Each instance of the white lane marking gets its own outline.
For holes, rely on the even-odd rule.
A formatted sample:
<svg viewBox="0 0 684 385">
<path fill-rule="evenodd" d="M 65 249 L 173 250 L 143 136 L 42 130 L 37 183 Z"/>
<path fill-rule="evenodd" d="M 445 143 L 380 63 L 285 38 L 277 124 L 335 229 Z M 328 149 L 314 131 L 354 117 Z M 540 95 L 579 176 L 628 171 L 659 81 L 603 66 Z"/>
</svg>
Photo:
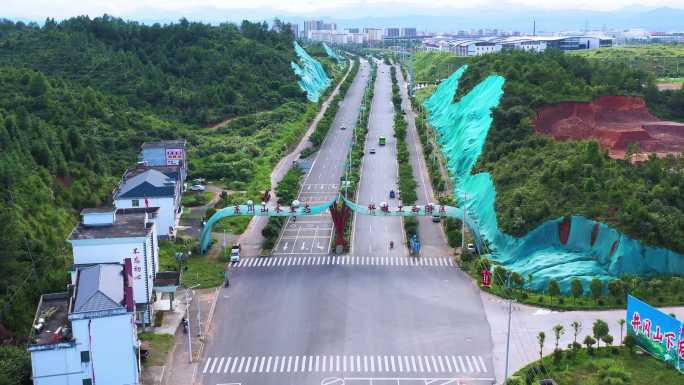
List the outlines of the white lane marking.
<svg viewBox="0 0 684 385">
<path fill-rule="evenodd" d="M 428 373 L 432 371 L 432 368 L 428 359 L 428 356 L 423 356 L 424 357 L 425 365 Z"/>
<path fill-rule="evenodd" d="M 473 367 L 470 360 L 469 356 L 465 356 L 466 361 L 468 366 L 469 372 L 473 372 Z"/>
<path fill-rule="evenodd" d="M 413 372 L 416 372 L 417 370 L 415 360 L 415 356 L 411 356 L 411 361 Z M 421 367 L 421 372 L 423 371 L 422 368 L 422 364 Z M 408 367 L 408 364 L 407 365 Z"/>
<path fill-rule="evenodd" d="M 298 368 L 299 356 L 295 356 L 294 366 L 293 367 L 293 371 L 296 372 L 298 371 Z M 289 371 L 289 361 L 288 363 L 288 373 Z"/>
<path fill-rule="evenodd" d="M 391 370 L 393 372 L 397 371 L 396 370 L 395 361 L 394 356 L 390 356 Z"/>
<path fill-rule="evenodd" d="M 437 361 L 435 357 L 436 356 L 431 356 L 432 362 L 435 369 L 436 372 L 437 370 Z M 441 357 L 437 357 L 439 358 L 440 368 L 439 372 L 444 372 L 444 367 L 441 361 Z"/>
<path fill-rule="evenodd" d="M 272 358 L 273 357 L 269 356 L 266 364 L 265 371 L 266 373 L 270 372 L 271 362 L 272 362 Z M 276 361 L 274 365 L 274 370 L 277 366 L 277 361 L 278 357 L 277 356 L 275 357 Z M 263 366 L 263 362 L 262 360 L 262 364 L 261 366 Z M 260 373 L 261 371 L 261 367 L 260 368 Z"/>
<path fill-rule="evenodd" d="M 478 356 L 479 361 L 481 365 L 482 369 L 483 372 L 487 372 L 487 369 L 484 361 L 482 357 L 483 356 Z"/>
<path fill-rule="evenodd" d="M 212 362 L 212 358 L 210 357 L 209 357 L 206 362 L 203 370 L 203 374 L 206 373 L 207 373 L 208 368 L 211 362 Z"/>
<path fill-rule="evenodd" d="M 449 372 L 453 372 L 452 367 L 449 359 L 448 356 L 444 356 L 444 360 L 446 364 L 448 371 Z"/>
<path fill-rule="evenodd" d="M 235 357 L 235 358 L 231 367 L 231 373 L 234 373 L 236 368 L 236 365 L 238 361 L 238 357 Z"/>
<path fill-rule="evenodd" d="M 358 355 L 356 357 L 356 365 L 357 371 L 361 371 L 361 357 L 362 356 Z"/>
<path fill-rule="evenodd" d="M 463 370 L 461 371 L 465 373 L 466 371 L 465 364 L 464 366 L 463 360 L 461 356 L 458 356 L 458 360 L 460 364 L 461 369 Z"/>
<path fill-rule="evenodd" d="M 314 359 L 313 356 L 309 356 L 309 360 L 308 371 L 311 372 L 313 368 Z"/>
<path fill-rule="evenodd" d="M 221 370 L 221 368 L 225 359 L 225 357 L 221 357 L 221 358 L 218 365 L 216 369 L 216 373 L 219 373 Z M 213 370 L 212 371 L 213 373 Z"/>
<path fill-rule="evenodd" d="M 232 357 L 227 357 L 226 364 L 224 368 L 223 374 L 224 372 L 224 374 L 228 372 L 230 363 L 231 363 Z"/>
<path fill-rule="evenodd" d="M 375 357 L 373 356 L 369 356 L 370 366 L 370 372 L 374 372 L 375 370 Z"/>
<path fill-rule="evenodd" d="M 336 356 L 336 367 L 335 371 L 339 372 L 340 370 L 340 356 L 338 356 L 340 355 Z"/>
<path fill-rule="evenodd" d="M 363 358 L 364 368 L 364 372 L 368 372 L 368 365 L 367 356 L 364 355 Z"/>
<path fill-rule="evenodd" d="M 319 370 L 319 356 L 315 356 L 315 371 L 318 372 Z"/>
<path fill-rule="evenodd" d="M 481 371 L 478 364 L 477 360 L 475 356 L 471 356 L 474 368 L 475 368 L 476 372 L 480 373 L 479 372 Z"/>
<path fill-rule="evenodd" d="M 306 370 L 306 360 L 307 356 L 302 356 L 302 363 L 300 371 L 303 372 L 307 371 Z"/>
<path fill-rule="evenodd" d="M 384 371 L 389 371 L 389 365 L 388 356 L 384 356 L 384 362 L 386 370 Z"/>
<path fill-rule="evenodd" d="M 245 359 L 245 357 L 242 357 L 238 368 L 237 373 L 241 373 L 242 371 L 243 366 Z M 247 366 L 249 366 L 249 362 L 251 359 L 251 357 L 248 358 Z"/>
<path fill-rule="evenodd" d="M 255 359 L 252 369 L 252 373 L 256 372 L 258 363 L 259 363 L 259 357 L 257 357 L 259 356 L 255 357 Z M 265 359 L 265 357 L 262 358 Z M 262 362 L 263 364 L 263 361 Z"/>
<path fill-rule="evenodd" d="M 288 374 L 291 370 L 292 358 L 292 356 L 289 356 L 288 359 L 286 372 L 287 370 Z"/>
<path fill-rule="evenodd" d="M 289 240 L 288 242 L 287 240 L 283 247 L 283 250 L 287 250 L 289 244 Z"/>
</svg>

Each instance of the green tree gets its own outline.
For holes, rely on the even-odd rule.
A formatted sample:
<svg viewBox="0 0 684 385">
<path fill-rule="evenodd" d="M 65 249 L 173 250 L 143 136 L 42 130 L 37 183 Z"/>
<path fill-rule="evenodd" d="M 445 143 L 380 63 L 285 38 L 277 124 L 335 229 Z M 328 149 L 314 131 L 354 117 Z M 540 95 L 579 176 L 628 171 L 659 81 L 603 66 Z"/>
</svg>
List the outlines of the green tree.
<svg viewBox="0 0 684 385">
<path fill-rule="evenodd" d="M 554 279 L 551 279 L 548 284 L 548 292 L 551 297 L 556 297 L 560 295 L 560 287 L 558 281 Z"/>
<path fill-rule="evenodd" d="M 49 88 L 49 84 L 47 80 L 43 74 L 37 71 L 31 78 L 29 84 L 29 91 L 32 96 L 41 96 L 45 94 Z"/>
<path fill-rule="evenodd" d="M 553 327 L 553 330 L 555 338 L 555 350 L 559 350 L 559 343 L 561 336 L 565 333 L 565 329 L 562 324 L 558 324 Z"/>
<path fill-rule="evenodd" d="M 597 342 L 597 347 L 601 346 L 600 345 L 600 341 L 609 333 L 609 328 L 606 322 L 602 320 L 599 319 L 594 322 L 592 328 L 592 333 Z"/>
<path fill-rule="evenodd" d="M 627 334 L 624 339 L 623 343 L 631 355 L 634 351 L 634 349 L 637 344 L 636 338 L 632 335 L 631 334 Z"/>
<path fill-rule="evenodd" d="M 517 272 L 513 271 L 510 276 L 510 279 L 514 286 L 518 289 L 522 289 L 522 288 L 524 284 L 524 279 L 522 275 Z"/>
<path fill-rule="evenodd" d="M 581 332 L 582 328 L 582 322 L 578 321 L 574 321 L 570 324 L 573 330 L 573 342 L 576 343 L 577 343 L 577 337 L 580 332 Z"/>
<path fill-rule="evenodd" d="M 624 282 L 618 279 L 609 281 L 608 286 L 608 292 L 609 294 L 613 299 L 615 302 L 622 301 L 625 294 L 624 288 L 625 286 Z"/>
<path fill-rule="evenodd" d="M 590 285 L 590 292 L 592 297 L 596 302 L 600 298 L 603 293 L 603 283 L 599 279 L 595 278 L 591 280 Z"/>
<path fill-rule="evenodd" d="M 583 296 L 584 292 L 583 286 L 580 280 L 576 278 L 574 278 L 571 282 L 571 293 L 573 297 L 573 304 L 575 303 L 577 298 Z"/>
<path fill-rule="evenodd" d="M 587 347 L 588 350 L 591 351 L 593 345 L 596 344 L 596 340 L 592 337 L 593 336 L 587 335 L 584 340 L 583 342 Z"/>
<path fill-rule="evenodd" d="M 0 383 L 4 385 L 23 385 L 31 383 L 31 368 L 30 355 L 24 349 L 9 345 L 0 346 Z"/>
<path fill-rule="evenodd" d="M 543 332 L 539 332 L 537 336 L 537 341 L 539 345 L 540 363 L 543 358 L 543 350 L 545 339 L 546 337 L 544 332 L 542 331 Z"/>
<path fill-rule="evenodd" d="M 620 343 L 622 343 L 624 342 L 623 335 L 624 326 L 626 322 L 625 319 L 619 319 L 617 322 L 620 327 Z"/>
</svg>

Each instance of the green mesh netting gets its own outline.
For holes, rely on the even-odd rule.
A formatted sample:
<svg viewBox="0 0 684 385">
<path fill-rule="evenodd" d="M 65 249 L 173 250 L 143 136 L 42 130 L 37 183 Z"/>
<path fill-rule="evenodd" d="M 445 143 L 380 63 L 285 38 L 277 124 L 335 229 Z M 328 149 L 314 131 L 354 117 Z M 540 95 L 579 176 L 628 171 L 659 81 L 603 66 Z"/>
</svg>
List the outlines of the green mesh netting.
<svg viewBox="0 0 684 385">
<path fill-rule="evenodd" d="M 503 93 L 504 78 L 500 76 L 490 76 L 480 83 L 457 103 L 453 103 L 459 79 L 468 67 L 463 66 L 437 87 L 433 94 L 424 104 L 429 112 L 429 122 L 438 132 L 440 145 L 456 183 L 455 194 L 461 207 L 466 206 L 466 222 L 481 246 L 485 240 L 491 252 L 491 258 L 526 277 L 531 273 L 533 281 L 526 286 L 537 290 L 546 287 L 551 279 L 557 280 L 565 293 L 569 290 L 571 280 L 578 277 L 586 287 L 591 279 L 597 278 L 604 281 L 616 278 L 623 274 L 669 273 L 684 274 L 684 257 L 670 250 L 646 246 L 604 224 L 579 216 L 549 220 L 530 232 L 524 237 L 516 238 L 501 232 L 498 227 L 495 209 L 496 191 L 489 173 L 470 174 L 481 153 L 492 122 L 491 109 L 497 106 Z"/>
<path fill-rule="evenodd" d="M 296 75 L 300 77 L 299 85 L 301 89 L 307 93 L 307 99 L 311 102 L 317 102 L 324 90 L 330 85 L 331 81 L 320 62 L 311 57 L 295 40 L 294 45 L 295 52 L 303 65 L 301 66 L 294 62 L 291 62 L 291 67 Z"/>
<path fill-rule="evenodd" d="M 202 230 L 199 243 L 201 252 L 204 253 L 208 248 L 211 241 L 211 232 L 213 227 L 216 222 L 225 217 L 242 216 L 279 216 L 283 217 L 298 216 L 310 216 L 322 214 L 326 211 L 335 203 L 336 199 L 335 199 L 320 205 L 308 206 L 308 213 L 306 208 L 303 204 L 293 210 L 288 206 L 284 206 L 277 210 L 273 207 L 269 207 L 265 210 L 259 205 L 255 205 L 252 209 L 247 205 L 230 206 L 216 211 L 207 221 Z"/>
<path fill-rule="evenodd" d="M 322 43 L 322 44 L 327 55 L 331 58 L 337 61 L 338 64 L 342 62 L 343 60 L 340 56 L 335 53 L 326 43 Z"/>
</svg>

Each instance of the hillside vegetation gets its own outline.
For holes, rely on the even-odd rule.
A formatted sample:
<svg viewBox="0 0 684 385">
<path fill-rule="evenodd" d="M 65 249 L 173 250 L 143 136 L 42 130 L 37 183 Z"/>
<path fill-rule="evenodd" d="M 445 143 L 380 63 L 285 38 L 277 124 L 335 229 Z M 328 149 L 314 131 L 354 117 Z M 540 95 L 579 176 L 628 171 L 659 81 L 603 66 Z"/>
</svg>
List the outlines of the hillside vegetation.
<svg viewBox="0 0 684 385">
<path fill-rule="evenodd" d="M 240 114 L 271 109 L 302 93 L 296 84 L 296 77 L 290 68 L 290 61 L 295 59 L 291 34 L 271 32 L 267 25 L 243 22 L 239 27 L 233 24 L 223 24 L 217 27 L 185 20 L 173 24 L 148 26 L 106 16 L 92 20 L 84 16 L 56 23 L 49 18 L 42 29 L 4 21 L 0 36 L 0 64 L 31 68 L 52 76 L 60 77 L 122 98 L 132 107 L 150 110 L 159 116 L 204 125 Z"/>
<path fill-rule="evenodd" d="M 72 261 L 65 239 L 77 221 L 79 210 L 106 202 L 125 168 L 135 163 L 141 142 L 182 137 L 189 140 L 192 176 L 200 173 L 232 183 L 232 187 L 254 191 L 269 183 L 268 174 L 280 155 L 304 132 L 317 107 L 306 102 L 289 65 L 294 56 L 291 31 L 274 32 L 265 24 L 244 23 L 239 27 L 229 24 L 216 27 L 184 21 L 166 26 L 144 26 L 107 17 L 91 20 L 82 16 L 57 24 L 49 20 L 44 27 L 0 22 L 0 194 L 0 302 L 0 340 L 5 326 L 16 337 L 26 336 L 34 313 L 37 296 L 44 292 L 65 290 L 66 270 Z M 239 117 L 217 129 L 201 128 L 204 124 L 235 115 Z"/>
<path fill-rule="evenodd" d="M 620 160 L 611 160 L 595 141 L 579 141 L 559 143 L 535 134 L 533 128 L 534 109 L 542 105 L 564 101 L 589 101 L 597 96 L 619 94 L 646 95 L 649 105 L 653 105 L 654 88 L 652 74 L 620 63 L 594 61 L 552 50 L 542 54 L 510 52 L 473 58 L 460 83 L 456 99 L 464 95 L 489 74 L 499 74 L 507 78 L 500 107 L 493 111 L 494 121 L 475 171 L 490 171 L 497 191 L 496 208 L 499 225 L 505 232 L 518 236 L 523 235 L 547 220 L 566 215 L 578 214 L 610 224 L 625 234 L 652 245 L 666 247 L 684 254 L 684 158 L 671 156 L 665 159 L 652 158 L 636 165 Z M 660 112 L 674 113 L 678 105 L 664 102 Z"/>
</svg>

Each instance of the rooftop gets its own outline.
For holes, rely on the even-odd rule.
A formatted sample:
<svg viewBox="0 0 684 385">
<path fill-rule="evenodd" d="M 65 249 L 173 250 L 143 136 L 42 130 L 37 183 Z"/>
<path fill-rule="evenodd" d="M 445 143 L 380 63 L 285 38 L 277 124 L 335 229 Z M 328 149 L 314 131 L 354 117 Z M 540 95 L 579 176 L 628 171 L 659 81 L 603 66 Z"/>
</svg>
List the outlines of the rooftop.
<svg viewBox="0 0 684 385">
<path fill-rule="evenodd" d="M 68 292 L 58 293 L 45 294 L 41 296 L 36 313 L 31 335 L 31 343 L 34 345 L 48 345 L 66 341 L 68 338 L 68 333 L 64 333 L 69 327 L 68 315 L 69 303 L 69 293 Z"/>
<path fill-rule="evenodd" d="M 78 270 L 77 292 L 72 312 L 93 312 L 117 308 L 121 308 L 124 299 L 123 270 L 123 266 L 116 264 L 99 264 L 94 266 L 81 269 Z"/>
<path fill-rule="evenodd" d="M 161 197 L 168 197 L 175 196 L 176 190 L 176 180 L 169 177 L 159 170 L 148 168 L 133 176 L 125 175 L 123 180 L 119 185 L 115 195 L 115 199 L 126 198 Z"/>
<path fill-rule="evenodd" d="M 96 226 L 84 225 L 82 222 L 77 225 L 69 236 L 68 241 L 77 240 L 94 239 L 113 238 L 140 237 L 145 236 L 151 231 L 152 221 L 159 211 L 159 207 L 153 207 L 149 208 L 117 209 L 114 224 L 110 225 L 100 225 Z"/>
<path fill-rule="evenodd" d="M 167 271 L 163 272 L 160 272 L 155 275 L 154 282 L 154 287 L 163 286 L 179 286 L 180 280 L 180 272 L 174 271 Z"/>
<path fill-rule="evenodd" d="M 151 169 L 156 170 L 162 173 L 168 177 L 173 179 L 177 181 L 180 179 L 180 165 L 155 166 L 143 165 L 140 164 L 135 166 L 128 169 L 124 174 L 124 178 L 131 178 L 138 175 L 143 173 L 146 171 Z"/>
<path fill-rule="evenodd" d="M 147 142 L 143 143 L 141 147 L 142 149 L 155 148 L 167 148 L 165 147 L 174 148 L 185 148 L 187 143 L 186 139 L 181 139 L 177 140 L 171 140 L 152 142 Z"/>
</svg>

